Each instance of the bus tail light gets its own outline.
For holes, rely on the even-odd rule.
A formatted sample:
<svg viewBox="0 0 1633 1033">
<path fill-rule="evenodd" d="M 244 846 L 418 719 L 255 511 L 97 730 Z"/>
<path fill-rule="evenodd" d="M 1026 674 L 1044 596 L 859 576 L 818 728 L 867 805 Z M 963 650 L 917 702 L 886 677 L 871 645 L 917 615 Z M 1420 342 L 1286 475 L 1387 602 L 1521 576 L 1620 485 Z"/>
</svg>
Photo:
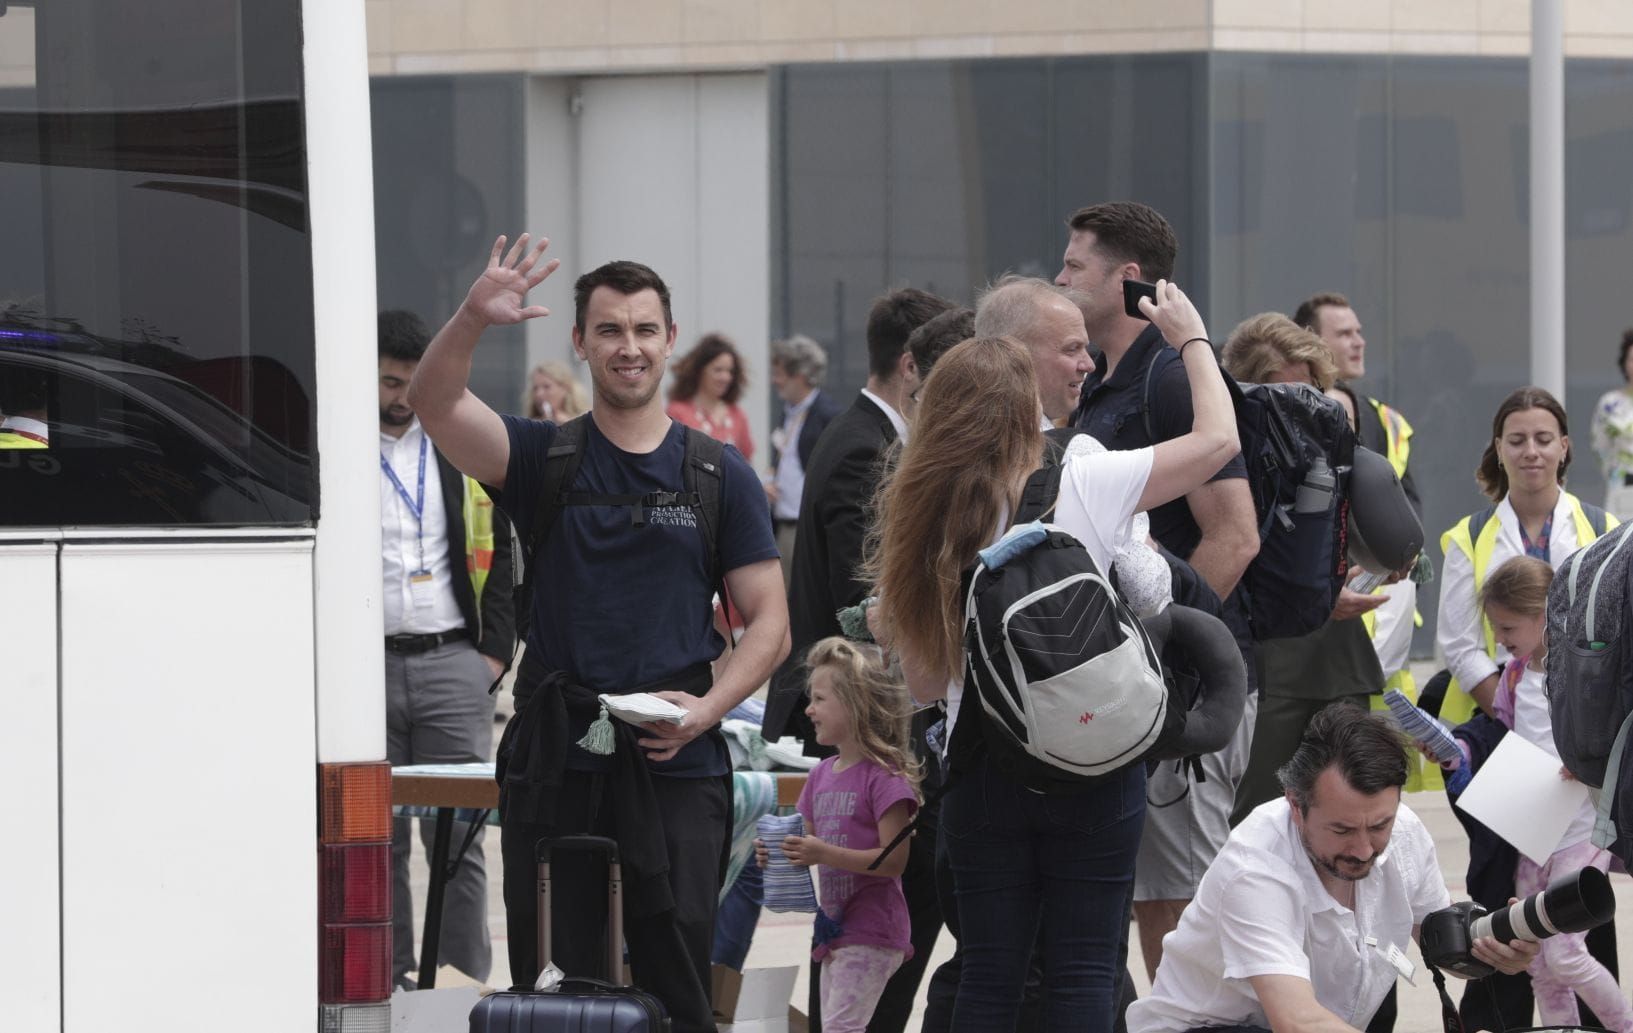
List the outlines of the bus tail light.
<svg viewBox="0 0 1633 1033">
<path fill-rule="evenodd" d="M 392 976 L 391 896 L 392 892 L 390 766 L 386 762 L 319 765 L 319 983 L 320 1029 L 326 1033 L 388 1033 Z"/>
<path fill-rule="evenodd" d="M 392 861 L 390 843 L 320 846 L 321 922 L 325 925 L 391 921 Z"/>
</svg>

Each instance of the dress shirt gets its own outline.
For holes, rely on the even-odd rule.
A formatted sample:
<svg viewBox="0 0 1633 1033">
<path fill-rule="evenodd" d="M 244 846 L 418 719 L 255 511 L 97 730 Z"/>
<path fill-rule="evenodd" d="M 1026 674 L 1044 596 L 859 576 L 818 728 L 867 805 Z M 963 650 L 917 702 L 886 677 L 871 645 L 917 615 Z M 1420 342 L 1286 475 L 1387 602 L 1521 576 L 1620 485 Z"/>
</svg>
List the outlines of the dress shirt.
<svg viewBox="0 0 1633 1033">
<path fill-rule="evenodd" d="M 1427 914 L 1450 903 L 1429 832 L 1404 803 L 1399 806 L 1388 848 L 1365 878 L 1355 883 L 1355 909 L 1343 906 L 1324 888 L 1295 828 L 1286 797 L 1261 804 L 1235 830 L 1203 878 L 1177 929 L 1163 940 L 1163 956 L 1150 995 L 1130 1006 L 1126 1019 L 1130 1033 L 1176 1033 L 1205 1026 L 1270 1025 L 1249 980 L 1261 975 L 1288 975 L 1310 981 L 1319 1004 L 1355 1028 L 1364 1029 L 1396 978 L 1396 970 L 1383 954 L 1392 944 L 1405 954 L 1413 929 Z"/>
<path fill-rule="evenodd" d="M 864 387 L 859 392 L 869 399 L 883 411 L 892 424 L 900 441 L 905 444 L 908 437 L 908 425 L 904 417 L 892 406 L 877 395 Z"/>
<path fill-rule="evenodd" d="M 1457 547 L 1447 548 L 1440 580 L 1440 608 L 1436 635 L 1437 645 L 1449 669 L 1465 693 L 1493 673 L 1509 659 L 1509 653 L 1497 644 L 1495 658 L 1487 654 L 1483 620 L 1478 608 L 1472 559 Z M 1499 526 L 1487 577 L 1507 560 L 1525 554 L 1519 519 L 1507 497 L 1503 499 L 1492 518 Z M 1576 524 L 1563 488 L 1553 512 L 1548 561 L 1557 569 L 1578 547 Z"/>
<path fill-rule="evenodd" d="M 425 472 L 423 524 L 415 516 L 383 469 L 379 474 L 382 527 L 383 587 L 382 604 L 385 635 L 438 633 L 465 626 L 454 596 L 449 563 L 452 551 L 447 540 L 448 525 L 435 453 L 416 418 L 400 439 L 381 432 L 379 449 L 412 499 L 418 494 L 420 442 L 427 443 Z M 424 564 L 432 574 L 430 584 L 416 590 L 409 575 L 421 567 L 420 543 L 423 538 Z"/>
<path fill-rule="evenodd" d="M 821 389 L 813 389 L 798 403 L 788 408 L 779 432 L 781 438 L 776 444 L 778 451 L 778 461 L 774 477 L 774 483 L 778 493 L 773 509 L 773 518 L 780 520 L 794 521 L 798 519 L 804 479 L 803 463 L 799 454 L 799 439 L 806 418 Z"/>
</svg>

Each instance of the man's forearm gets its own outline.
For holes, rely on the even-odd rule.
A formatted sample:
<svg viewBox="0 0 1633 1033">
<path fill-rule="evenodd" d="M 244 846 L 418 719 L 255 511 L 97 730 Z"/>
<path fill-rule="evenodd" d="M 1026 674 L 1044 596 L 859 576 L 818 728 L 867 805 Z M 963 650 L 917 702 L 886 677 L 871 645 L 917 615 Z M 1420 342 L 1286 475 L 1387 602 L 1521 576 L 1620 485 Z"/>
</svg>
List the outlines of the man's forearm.
<svg viewBox="0 0 1633 1033">
<path fill-rule="evenodd" d="M 430 342 L 410 384 L 408 401 L 420 419 L 434 435 L 436 421 L 450 413 L 467 390 L 475 347 L 485 327 L 478 317 L 463 305 Z"/>
<path fill-rule="evenodd" d="M 723 716 L 750 696 L 763 684 L 786 656 L 790 648 L 787 621 L 774 622 L 768 618 L 750 623 L 721 668 L 714 684 L 704 698 Z"/>
<path fill-rule="evenodd" d="M 1235 587 L 1255 553 L 1230 539 L 1211 539 L 1205 536 L 1195 549 L 1187 562 L 1208 584 L 1221 600 L 1225 599 Z"/>
</svg>

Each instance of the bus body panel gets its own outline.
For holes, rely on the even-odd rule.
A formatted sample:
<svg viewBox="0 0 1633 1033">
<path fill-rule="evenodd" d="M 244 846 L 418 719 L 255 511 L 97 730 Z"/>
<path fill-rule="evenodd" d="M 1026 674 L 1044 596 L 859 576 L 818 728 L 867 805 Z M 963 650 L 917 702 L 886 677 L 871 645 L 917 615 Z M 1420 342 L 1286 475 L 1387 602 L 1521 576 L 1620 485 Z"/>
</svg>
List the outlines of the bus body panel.
<svg viewBox="0 0 1633 1033">
<path fill-rule="evenodd" d="M 305 534 L 283 540 L 126 541 L 105 544 L 66 542 L 61 550 L 61 808 L 64 1031 L 88 1031 L 149 1024 L 162 1016 L 229 1017 L 233 1030 L 279 1032 L 313 1027 L 316 974 L 317 868 L 314 849 L 316 762 L 314 742 L 312 540 Z"/>
<path fill-rule="evenodd" d="M 305 118 L 316 353 L 320 515 L 316 559 L 318 758 L 321 762 L 378 761 L 386 756 L 379 488 L 378 365 L 367 349 L 377 339 L 373 183 L 365 13 L 362 3 L 307 0 L 303 4 Z"/>
<path fill-rule="evenodd" d="M 1 907 L 0 966 L 8 985 L 3 1008 L 8 1029 L 41 1030 L 60 1028 L 59 842 L 56 834 L 58 795 L 57 679 L 57 543 L 50 541 L 30 543 L 0 541 L 0 585 L 4 586 L 6 605 L 0 624 L 0 690 L 7 701 L 6 718 L 0 722 L 0 784 L 8 788 L 8 845 L 3 866 L 9 890 Z"/>
</svg>

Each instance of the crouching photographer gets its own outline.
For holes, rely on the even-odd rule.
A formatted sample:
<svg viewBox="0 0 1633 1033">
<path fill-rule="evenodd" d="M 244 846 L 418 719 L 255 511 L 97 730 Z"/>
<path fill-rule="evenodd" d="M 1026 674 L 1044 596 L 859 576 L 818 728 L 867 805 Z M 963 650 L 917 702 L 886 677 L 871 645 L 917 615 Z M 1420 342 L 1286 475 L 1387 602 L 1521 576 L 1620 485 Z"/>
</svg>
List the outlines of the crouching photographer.
<svg viewBox="0 0 1633 1033">
<path fill-rule="evenodd" d="M 1364 1029 L 1398 976 L 1414 976 L 1407 940 L 1428 916 L 1451 907 L 1429 832 L 1400 798 L 1407 773 L 1406 743 L 1387 716 L 1337 702 L 1312 718 L 1292 759 L 1278 772 L 1285 796 L 1257 807 L 1230 835 L 1176 929 L 1164 940 L 1162 961 L 1149 996 L 1131 1005 L 1126 1016 L 1129 1033 L 1354 1033 Z M 1484 925 L 1469 924 L 1465 950 L 1474 960 L 1509 974 L 1525 970 L 1539 949 L 1535 941 L 1497 939 Z"/>
</svg>

